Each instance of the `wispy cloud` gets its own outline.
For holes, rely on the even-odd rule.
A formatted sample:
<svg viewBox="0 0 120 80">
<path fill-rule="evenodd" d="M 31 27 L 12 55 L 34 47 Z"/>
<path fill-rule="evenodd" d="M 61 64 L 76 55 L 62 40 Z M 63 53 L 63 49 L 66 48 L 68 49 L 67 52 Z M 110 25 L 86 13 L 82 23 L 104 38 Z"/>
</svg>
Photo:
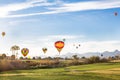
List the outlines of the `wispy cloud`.
<svg viewBox="0 0 120 80">
<path fill-rule="evenodd" d="M 76 35 L 52 35 L 48 36 L 48 38 L 57 39 L 65 39 L 63 38 L 68 39 L 72 39 L 83 38 L 86 36 L 82 35 L 78 35 L 80 36 Z"/>
<path fill-rule="evenodd" d="M 22 10 L 34 7 L 41 6 L 47 6 L 54 5 L 54 3 L 49 3 L 45 0 L 27 0 L 29 1 L 18 3 L 9 4 L 2 6 L 0 6 L 0 12 L 1 10 L 0 17 L 9 17 L 12 15 L 9 15 L 13 12 Z"/>
<path fill-rule="evenodd" d="M 94 10 L 103 9 L 116 8 L 120 7 L 120 1 L 116 0 L 118 1 L 112 0 L 102 0 L 100 1 L 93 1 L 83 2 L 71 3 L 67 3 L 63 4 L 63 6 L 62 7 L 54 8 L 49 8 L 49 9 L 63 12 L 72 12 L 77 11 L 90 10 Z"/>
<path fill-rule="evenodd" d="M 72 3 L 68 3 L 60 2 L 62 3 L 58 2 L 59 1 L 49 3 L 49 2 L 46 1 L 48 0 L 34 0 L 30 1 L 30 0 L 29 1 L 22 3 L 15 4 L 11 4 L 6 6 L 0 7 L 1 14 L 0 17 L 19 17 L 30 16 L 39 15 L 54 14 L 68 12 L 84 11 L 85 10 L 99 10 L 106 9 L 115 8 L 119 8 L 120 6 L 120 0 L 107 0 L 91 1 L 80 2 Z M 23 14 L 25 13 L 21 14 L 11 15 L 10 13 L 14 12 L 12 11 L 17 11 L 26 9 L 34 7 L 37 7 L 35 6 L 40 6 L 45 7 L 49 10 L 48 11 L 42 12 L 33 13 Z M 60 6 L 50 6 L 53 5 L 58 5 L 57 3 L 59 3 L 59 5 Z"/>
</svg>

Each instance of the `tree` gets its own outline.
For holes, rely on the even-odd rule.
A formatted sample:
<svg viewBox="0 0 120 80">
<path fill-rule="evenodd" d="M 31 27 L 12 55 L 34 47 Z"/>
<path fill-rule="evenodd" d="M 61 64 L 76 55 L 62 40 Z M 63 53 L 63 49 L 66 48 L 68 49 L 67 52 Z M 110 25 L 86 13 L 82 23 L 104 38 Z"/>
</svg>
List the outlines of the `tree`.
<svg viewBox="0 0 120 80">
<path fill-rule="evenodd" d="M 84 56 L 80 58 L 85 59 L 87 58 Z"/>
<path fill-rule="evenodd" d="M 6 58 L 6 54 L 2 54 L 2 59 L 5 59 Z"/>
<path fill-rule="evenodd" d="M 88 58 L 89 63 L 96 63 L 100 62 L 100 57 L 98 56 L 90 56 L 92 57 Z"/>
<path fill-rule="evenodd" d="M 34 57 L 31 59 L 35 60 L 37 58 Z"/>
<path fill-rule="evenodd" d="M 48 59 L 51 60 L 52 60 L 52 57 L 49 56 Z"/>
<path fill-rule="evenodd" d="M 118 60 L 120 58 L 119 55 L 115 55 L 115 59 Z"/>
<path fill-rule="evenodd" d="M 20 47 L 16 45 L 15 45 L 13 46 L 12 46 L 10 50 L 12 51 L 12 55 L 16 55 L 16 58 L 18 54 L 18 50 L 20 50 Z"/>
<path fill-rule="evenodd" d="M 23 59 L 22 55 L 20 58 L 21 59 Z"/>
<path fill-rule="evenodd" d="M 39 60 L 41 60 L 41 57 L 38 57 Z"/>
<path fill-rule="evenodd" d="M 11 55 L 11 59 L 14 60 L 15 60 L 15 55 Z"/>
<path fill-rule="evenodd" d="M 76 60 L 78 60 L 80 58 L 76 55 L 71 56 Z"/>
</svg>

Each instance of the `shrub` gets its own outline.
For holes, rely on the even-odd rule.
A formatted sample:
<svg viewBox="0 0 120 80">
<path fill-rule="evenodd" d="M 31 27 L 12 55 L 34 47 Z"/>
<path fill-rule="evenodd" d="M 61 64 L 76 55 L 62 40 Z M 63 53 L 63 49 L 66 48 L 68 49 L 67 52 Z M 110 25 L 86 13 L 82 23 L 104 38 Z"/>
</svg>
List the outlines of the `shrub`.
<svg viewBox="0 0 120 80">
<path fill-rule="evenodd" d="M 85 63 L 96 63 L 100 62 L 100 57 L 98 56 L 93 56 L 91 57 L 86 59 Z"/>
<path fill-rule="evenodd" d="M 108 62 L 109 60 L 110 59 L 103 58 L 99 61 L 102 62 Z"/>
<path fill-rule="evenodd" d="M 0 63 L 0 71 L 4 71 L 18 69 L 27 69 L 28 67 L 26 64 L 21 61 L 15 60 L 1 60 Z"/>
</svg>

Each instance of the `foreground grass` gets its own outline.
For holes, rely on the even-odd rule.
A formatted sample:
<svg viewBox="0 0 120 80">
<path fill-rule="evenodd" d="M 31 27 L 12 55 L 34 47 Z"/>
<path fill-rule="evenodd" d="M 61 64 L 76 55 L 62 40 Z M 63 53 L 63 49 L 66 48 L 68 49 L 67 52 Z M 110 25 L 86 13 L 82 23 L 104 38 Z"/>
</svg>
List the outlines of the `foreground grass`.
<svg viewBox="0 0 120 80">
<path fill-rule="evenodd" d="M 65 68 L 59 68 L 47 69 L 43 69 L 27 70 L 20 70 L 8 71 L 0 73 L 0 80 L 120 80 L 120 63 L 100 63 L 98 64 L 91 64 L 85 65 L 73 66 Z"/>
</svg>

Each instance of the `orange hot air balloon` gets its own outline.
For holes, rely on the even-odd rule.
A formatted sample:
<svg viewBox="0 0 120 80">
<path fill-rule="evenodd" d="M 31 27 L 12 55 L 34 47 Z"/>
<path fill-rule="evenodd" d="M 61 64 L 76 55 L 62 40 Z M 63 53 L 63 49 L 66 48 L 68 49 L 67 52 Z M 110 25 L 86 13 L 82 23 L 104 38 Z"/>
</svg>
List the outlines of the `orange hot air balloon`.
<svg viewBox="0 0 120 80">
<path fill-rule="evenodd" d="M 47 48 L 42 48 L 43 52 L 46 53 L 47 52 Z"/>
<path fill-rule="evenodd" d="M 4 32 L 2 32 L 2 36 L 4 37 L 6 33 Z"/>
<path fill-rule="evenodd" d="M 57 41 L 56 43 L 55 41 L 55 46 L 59 53 L 60 53 L 64 46 L 65 45 L 63 41 Z"/>
<path fill-rule="evenodd" d="M 29 49 L 28 48 L 24 48 L 21 50 L 21 54 L 22 53 L 24 57 L 27 56 L 28 52 L 29 54 Z"/>
</svg>

